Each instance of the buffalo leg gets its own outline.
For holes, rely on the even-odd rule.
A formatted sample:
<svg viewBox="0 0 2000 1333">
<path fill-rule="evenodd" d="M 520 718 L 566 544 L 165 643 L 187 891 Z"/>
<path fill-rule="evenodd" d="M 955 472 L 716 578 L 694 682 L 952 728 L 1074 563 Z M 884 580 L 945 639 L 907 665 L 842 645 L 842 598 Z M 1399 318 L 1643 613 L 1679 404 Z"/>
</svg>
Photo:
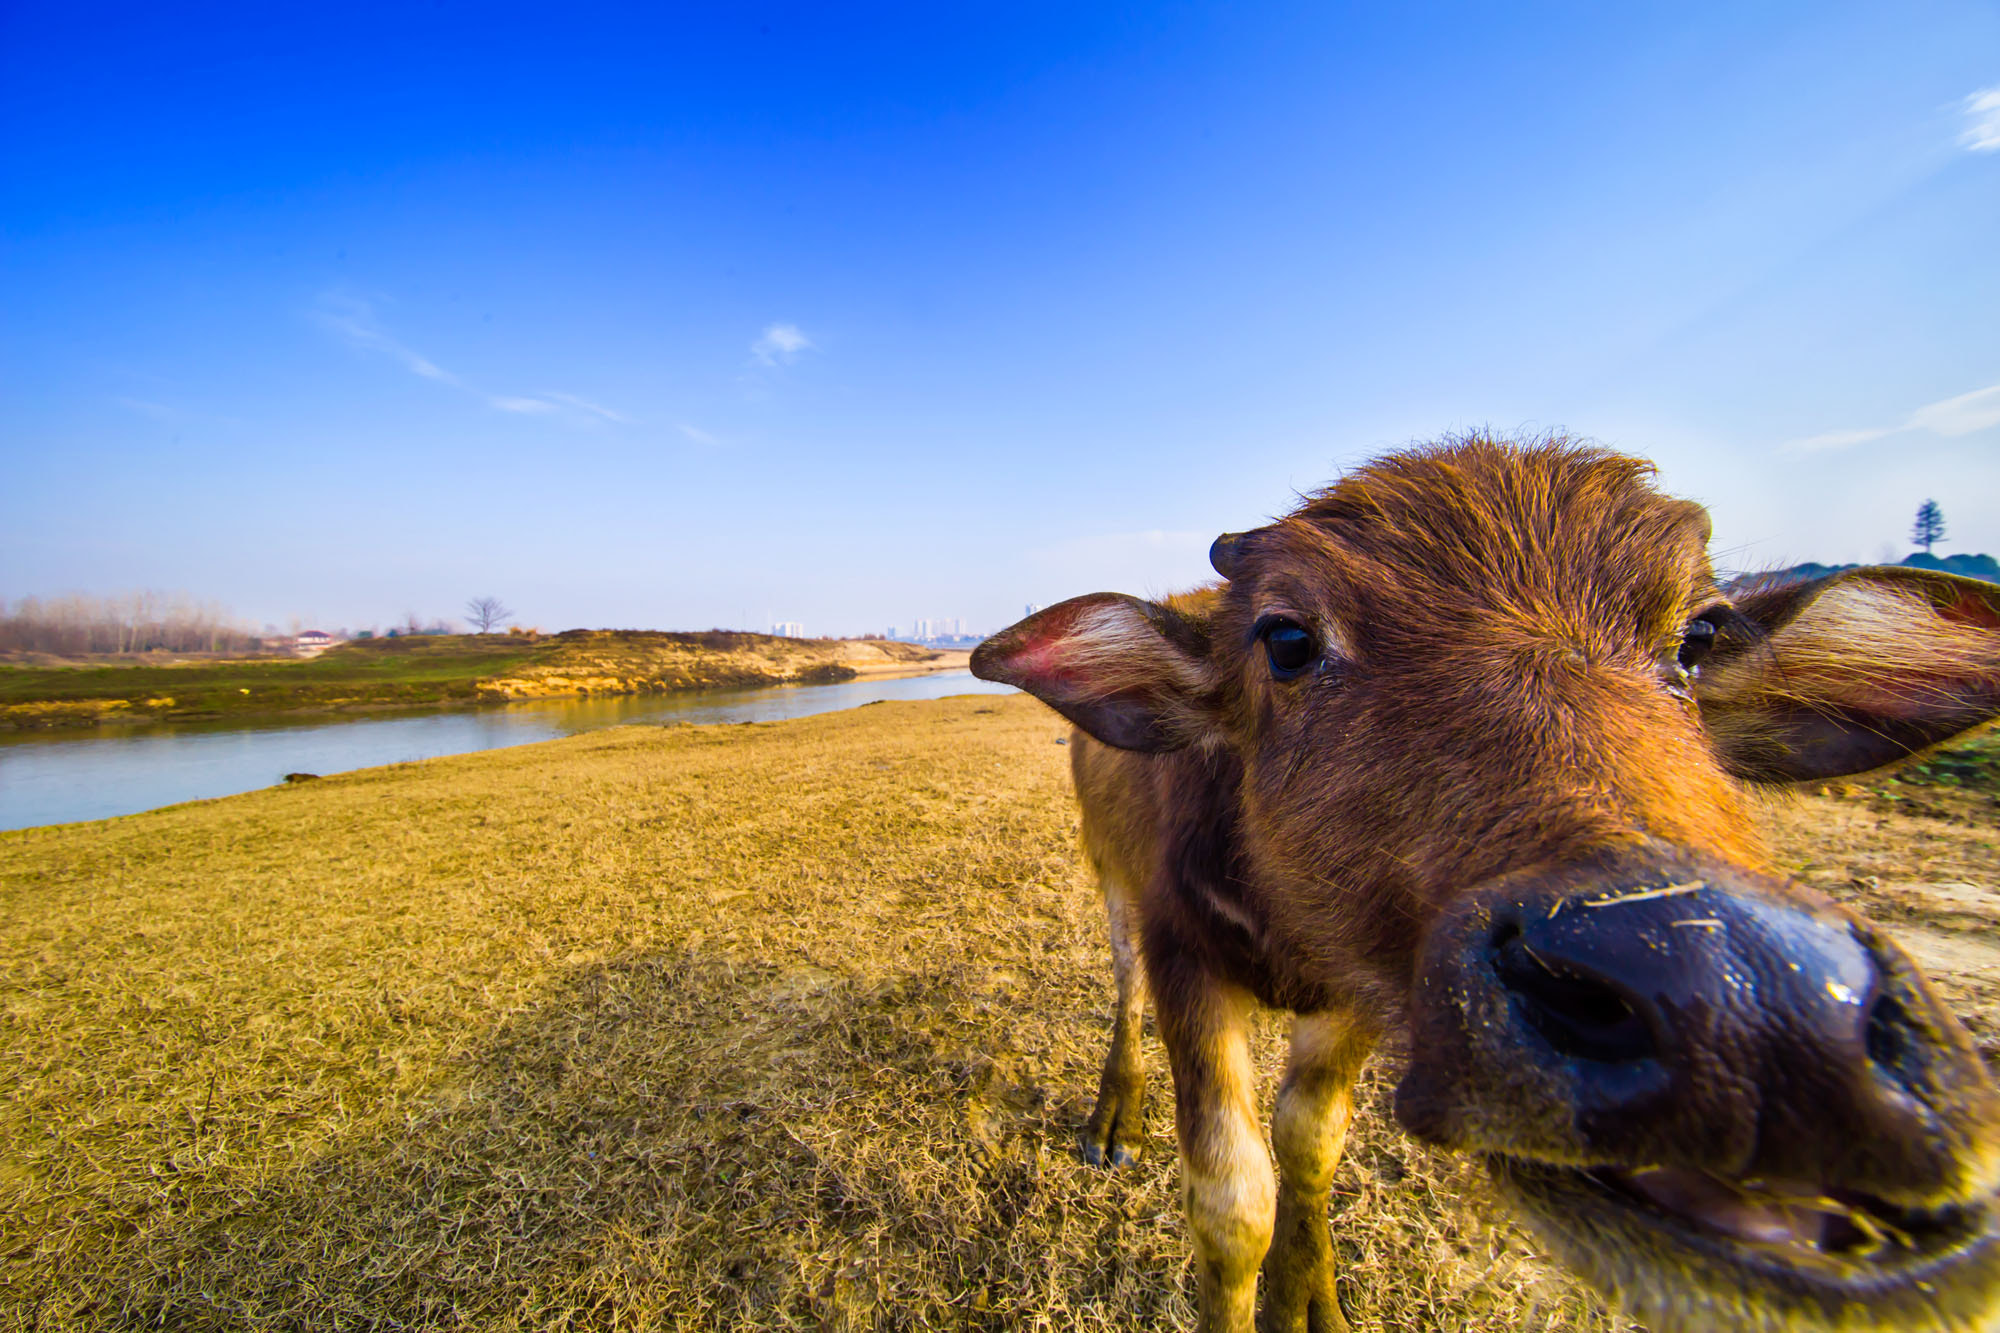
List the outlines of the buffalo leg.
<svg viewBox="0 0 2000 1333">
<path fill-rule="evenodd" d="M 1134 1160 L 1143 1133 L 1144 1077 L 1140 1047 L 1145 995 L 1137 961 L 1136 923 L 1130 891 L 1117 876 L 1106 873 L 1100 875 L 1105 896 L 1117 997 L 1117 1010 L 1111 1044 L 1102 1069 L 1096 1104 L 1081 1134 L 1081 1157 L 1092 1165 L 1124 1166 Z"/>
<path fill-rule="evenodd" d="M 1184 1200 L 1193 1243 L 1198 1289 L 1201 1333 L 1252 1333 L 1258 1270 L 1271 1241 L 1277 1184 L 1255 1113 L 1255 1085 L 1246 1032 L 1247 997 L 1208 978 L 1181 972 L 1164 980 L 1155 976 L 1155 1008 L 1173 1069 Z"/>
<path fill-rule="evenodd" d="M 1340 1013 L 1299 1016 L 1294 1025 L 1289 1061 L 1277 1095 L 1271 1134 L 1278 1161 L 1279 1187 L 1273 1242 L 1264 1262 L 1265 1296 L 1259 1323 L 1260 1333 L 1341 1333 L 1348 1328 L 1337 1301 L 1326 1209 L 1332 1180 L 1339 1161 L 1352 1108 L 1351 1087 L 1373 1044 L 1371 1035 Z"/>
</svg>

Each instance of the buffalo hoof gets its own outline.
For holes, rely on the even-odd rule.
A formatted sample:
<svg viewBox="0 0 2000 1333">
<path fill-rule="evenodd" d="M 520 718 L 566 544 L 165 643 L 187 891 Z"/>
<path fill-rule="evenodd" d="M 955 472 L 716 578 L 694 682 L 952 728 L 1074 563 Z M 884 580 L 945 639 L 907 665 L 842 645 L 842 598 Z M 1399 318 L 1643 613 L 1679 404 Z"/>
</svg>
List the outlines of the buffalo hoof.
<svg viewBox="0 0 2000 1333">
<path fill-rule="evenodd" d="M 1121 1088 L 1113 1087 L 1102 1090 L 1097 1106 L 1079 1135 L 1079 1152 L 1083 1161 L 1091 1166 L 1115 1169 L 1131 1165 L 1137 1161 L 1139 1141 L 1143 1131 L 1143 1085 Z"/>
</svg>

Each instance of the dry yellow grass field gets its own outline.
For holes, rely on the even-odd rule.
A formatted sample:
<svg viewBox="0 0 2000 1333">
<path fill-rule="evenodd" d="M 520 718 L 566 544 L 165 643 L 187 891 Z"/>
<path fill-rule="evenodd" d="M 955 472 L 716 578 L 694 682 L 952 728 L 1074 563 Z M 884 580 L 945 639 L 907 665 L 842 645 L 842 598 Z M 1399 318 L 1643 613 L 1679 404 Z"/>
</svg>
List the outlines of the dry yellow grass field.
<svg viewBox="0 0 2000 1333">
<path fill-rule="evenodd" d="M 544 744 L 358 773 L 100 823 L 0 834 L 0 1327 L 14 1328 L 1034 1329 L 1186 1327 L 1192 1300 L 1160 1049 L 1148 1153 L 1116 1175 L 1081 1166 L 1073 1152 L 1109 1027 L 1111 990 L 1098 901 L 1077 857 L 1062 723 L 1031 699 L 986 697 L 885 705 L 776 725 L 617 729 Z M 1402 1330 L 1631 1329 L 1541 1260 L 1535 1242 L 1490 1215 L 1473 1168 L 1417 1148 L 1393 1130 L 1377 1070 L 1335 1190 L 1344 1297 L 1356 1326 Z M 1990 796 L 1953 791 L 1929 814 L 1863 789 L 1775 812 L 1791 862 L 1912 930 L 1991 1050 L 2000 1015 L 1990 943 L 2000 868 Z M 1267 1081 L 1282 1050 L 1275 1019 L 1263 1043 Z"/>
</svg>

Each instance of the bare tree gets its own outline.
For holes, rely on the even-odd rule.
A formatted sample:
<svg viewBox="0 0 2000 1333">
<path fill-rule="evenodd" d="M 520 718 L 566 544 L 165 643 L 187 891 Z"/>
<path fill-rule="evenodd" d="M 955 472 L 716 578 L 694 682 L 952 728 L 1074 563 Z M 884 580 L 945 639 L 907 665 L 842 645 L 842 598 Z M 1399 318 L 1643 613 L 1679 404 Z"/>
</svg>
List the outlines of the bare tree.
<svg viewBox="0 0 2000 1333">
<path fill-rule="evenodd" d="M 1913 541 L 1929 554 L 1934 543 L 1945 538 L 1946 530 L 1942 509 L 1934 499 L 1927 499 L 1918 509 L 1912 533 Z"/>
<path fill-rule="evenodd" d="M 250 629 L 216 603 L 196 603 L 184 594 L 149 591 L 104 597 L 75 594 L 45 600 L 30 596 L 0 607 L 0 650 L 82 655 L 99 654 L 124 655 L 150 651 L 186 652 L 247 651 L 256 646 Z"/>
<path fill-rule="evenodd" d="M 469 600 L 465 605 L 466 618 L 477 633 L 490 633 L 497 625 L 516 614 L 513 610 L 506 607 L 497 597 L 485 596 Z"/>
</svg>

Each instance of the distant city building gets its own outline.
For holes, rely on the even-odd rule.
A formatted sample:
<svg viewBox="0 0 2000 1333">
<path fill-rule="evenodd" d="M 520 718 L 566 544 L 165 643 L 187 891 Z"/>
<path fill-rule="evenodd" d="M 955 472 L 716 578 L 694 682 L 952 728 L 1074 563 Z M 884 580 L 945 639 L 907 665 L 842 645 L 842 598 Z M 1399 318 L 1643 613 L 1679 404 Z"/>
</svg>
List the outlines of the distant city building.
<svg viewBox="0 0 2000 1333">
<path fill-rule="evenodd" d="M 922 643 L 935 647 L 969 648 L 977 645 L 985 636 L 971 629 L 967 621 L 961 617 L 915 618 L 907 632 L 895 626 L 888 627 L 885 637 L 894 641 Z"/>
<path fill-rule="evenodd" d="M 802 622 L 787 622 L 778 622 L 772 626 L 771 633 L 779 637 L 805 638 L 805 630 Z"/>
</svg>

